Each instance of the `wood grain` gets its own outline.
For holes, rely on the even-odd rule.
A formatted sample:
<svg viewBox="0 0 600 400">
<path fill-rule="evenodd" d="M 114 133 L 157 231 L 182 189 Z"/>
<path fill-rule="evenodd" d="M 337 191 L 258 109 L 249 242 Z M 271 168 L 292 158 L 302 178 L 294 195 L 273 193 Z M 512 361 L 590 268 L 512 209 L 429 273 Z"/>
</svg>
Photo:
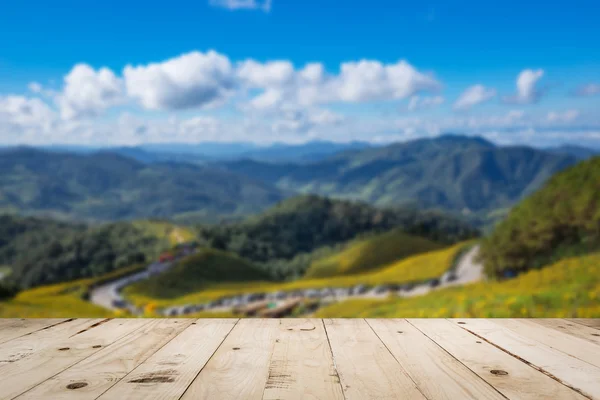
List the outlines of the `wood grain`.
<svg viewBox="0 0 600 400">
<path fill-rule="evenodd" d="M 600 319 L 584 319 L 578 318 L 576 319 L 566 319 L 569 321 L 584 325 L 590 327 L 595 328 L 600 330 Z"/>
<path fill-rule="evenodd" d="M 508 398 L 528 400 L 585 399 L 584 397 L 548 376 L 541 373 L 509 354 L 499 349 L 456 325 L 452 321 L 432 319 L 408 319 L 408 322 L 466 366 Z"/>
<path fill-rule="evenodd" d="M 590 342 L 595 344 L 600 345 L 600 332 L 596 329 L 581 324 L 570 322 L 572 321 L 557 319 L 532 319 L 531 321 L 541 325 L 547 327 L 557 330 Z"/>
<path fill-rule="evenodd" d="M 579 338 L 575 338 L 568 334 L 546 327 L 542 326 L 531 321 L 520 319 L 499 319 L 494 322 L 509 329 L 520 335 L 536 341 L 549 347 L 555 349 L 579 359 L 600 368 L 600 347 L 594 344 Z"/>
<path fill-rule="evenodd" d="M 121 399 L 133 400 L 174 399 L 179 399 L 190 384 L 236 324 L 237 320 L 233 319 L 219 320 L 207 319 L 193 322 L 190 326 L 126 376 L 99 398 L 108 400 Z"/>
<path fill-rule="evenodd" d="M 263 396 L 264 400 L 289 399 L 314 399 L 333 400 L 344 399 L 340 382 L 334 365 L 331 351 L 322 320 L 318 319 L 283 319 L 280 323 L 269 367 L 269 373 Z"/>
<path fill-rule="evenodd" d="M 2 343 L 27 334 L 67 321 L 67 319 L 0 319 L 0 343 Z"/>
<path fill-rule="evenodd" d="M 149 323 L 149 320 L 137 319 L 119 319 L 117 320 L 110 320 L 105 323 L 95 326 L 91 325 L 84 331 L 54 344 L 39 351 L 28 357 L 6 365 L 0 366 L 0 375 L 2 379 L 2 387 L 0 391 L 0 399 L 11 399 L 32 388 L 98 351 L 103 347 L 108 346 L 122 337 Z"/>
<path fill-rule="evenodd" d="M 600 368 L 594 366 L 535 340 L 526 337 L 490 320 L 474 319 L 476 320 L 459 320 L 453 321 L 459 326 L 477 335 L 494 344 L 505 351 L 529 363 L 538 369 L 552 375 L 559 381 L 575 389 L 592 398 L 600 398 Z"/>
<path fill-rule="evenodd" d="M 331 346 L 335 363 L 346 399 L 423 399 L 427 398 L 417 389 L 416 384 L 379 339 L 364 319 L 326 319 L 324 322 Z"/>
<path fill-rule="evenodd" d="M 499 392 L 430 339 L 412 325 L 405 320 L 391 319 L 367 319 L 368 323 L 403 368 L 416 384 L 420 391 L 429 399 L 444 399 L 448 400 L 461 399 L 506 399 Z"/>
<path fill-rule="evenodd" d="M 57 399 L 145 400 L 312 399 L 336 400 L 349 399 L 478 399 L 571 400 L 600 399 L 600 324 L 598 320 L 543 319 L 268 319 L 132 319 L 0 319 L 0 375 L 0 399 Z"/>
<path fill-rule="evenodd" d="M 235 327 L 182 397 L 183 400 L 196 399 L 217 399 L 221 400 L 234 399 L 242 399 L 246 400 L 261 399 L 267 382 L 269 363 L 278 331 L 279 320 L 273 319 L 242 319 Z"/>
<path fill-rule="evenodd" d="M 45 329 L 38 330 L 11 340 L 0 345 L 0 366 L 5 364 L 12 363 L 30 356 L 39 351 L 58 342 L 61 342 L 80 331 L 96 323 L 103 321 L 103 319 L 77 319 L 52 326 L 50 326 Z"/>
<path fill-rule="evenodd" d="M 109 389 L 130 372 L 192 323 L 191 319 L 152 320 L 146 325 L 96 353 L 18 397 L 19 400 L 32 399 L 51 399 L 61 400 L 74 399 L 78 400 L 95 399 Z M 78 382 L 84 382 L 85 386 L 76 390 L 70 389 L 70 385 Z"/>
</svg>

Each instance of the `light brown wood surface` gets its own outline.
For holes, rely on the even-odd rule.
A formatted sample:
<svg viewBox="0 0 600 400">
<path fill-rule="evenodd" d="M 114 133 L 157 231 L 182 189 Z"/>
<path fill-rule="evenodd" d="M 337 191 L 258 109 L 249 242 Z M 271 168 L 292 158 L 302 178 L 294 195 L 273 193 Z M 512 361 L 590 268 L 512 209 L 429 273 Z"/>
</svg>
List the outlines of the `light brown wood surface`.
<svg viewBox="0 0 600 400">
<path fill-rule="evenodd" d="M 325 400 L 414 399 L 552 399 L 600 399 L 600 332 L 598 320 L 540 319 L 262 319 L 135 319 L 62 319 L 0 320 L 0 399 L 100 399 L 104 400 L 167 399 L 321 399 Z"/>
</svg>

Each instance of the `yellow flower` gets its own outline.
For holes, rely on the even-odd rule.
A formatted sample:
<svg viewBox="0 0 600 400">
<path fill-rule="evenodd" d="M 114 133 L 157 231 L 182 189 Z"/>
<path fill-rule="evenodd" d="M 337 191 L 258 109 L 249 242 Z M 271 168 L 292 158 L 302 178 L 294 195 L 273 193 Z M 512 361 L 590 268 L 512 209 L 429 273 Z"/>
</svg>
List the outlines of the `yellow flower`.
<svg viewBox="0 0 600 400">
<path fill-rule="evenodd" d="M 524 307 L 522 307 L 521 310 L 521 314 L 523 315 L 527 315 L 527 309 Z"/>
</svg>

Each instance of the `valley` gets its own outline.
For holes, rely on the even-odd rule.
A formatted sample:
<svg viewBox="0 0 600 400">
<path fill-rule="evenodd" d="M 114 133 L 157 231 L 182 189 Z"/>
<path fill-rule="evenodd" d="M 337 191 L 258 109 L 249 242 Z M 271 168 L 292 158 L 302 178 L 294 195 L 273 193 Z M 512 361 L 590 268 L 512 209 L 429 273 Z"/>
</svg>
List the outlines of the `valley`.
<svg viewBox="0 0 600 400">
<path fill-rule="evenodd" d="M 1 163 L 9 173 L 0 178 L 0 198 L 8 208 L 17 204 L 28 212 L 0 215 L 0 316 L 120 316 L 253 317 L 421 315 L 452 316 L 590 316 L 598 311 L 598 283 L 593 277 L 596 266 L 590 263 L 600 249 L 598 233 L 600 165 L 595 157 L 580 162 L 570 154 L 523 148 L 503 148 L 479 139 L 448 135 L 396 145 L 354 149 L 304 163 L 266 164 L 258 160 L 208 162 L 201 166 L 142 162 L 103 152 L 73 156 L 40 154 L 38 150 L 9 151 Z M 73 210 L 82 210 L 78 198 L 97 206 L 96 196 L 122 206 L 125 194 L 136 211 L 119 217 L 107 202 L 101 219 L 73 218 Z M 412 196 L 410 174 L 418 171 L 422 183 L 446 182 L 433 203 Z M 338 188 L 366 187 L 385 178 L 396 177 L 402 185 L 390 181 L 359 200 Z M 43 197 L 49 194 L 63 196 L 61 219 Z M 289 188 L 315 179 L 323 183 L 308 183 L 310 194 L 299 194 Z M 232 204 L 245 201 L 247 195 L 268 200 L 249 207 Z M 206 203 L 195 201 L 202 192 L 214 199 Z M 223 208 L 216 196 L 223 196 L 233 205 Z M 140 208 L 134 192 L 147 196 Z M 39 213 L 34 204 L 44 204 L 49 213 Z M 375 193 L 382 193 L 389 201 L 379 201 Z M 41 166 L 34 165 L 31 159 L 42 160 Z M 483 228 L 477 219 L 489 221 Z M 426 206 L 414 207 L 413 200 Z M 465 157 L 477 161 L 465 164 Z"/>
</svg>

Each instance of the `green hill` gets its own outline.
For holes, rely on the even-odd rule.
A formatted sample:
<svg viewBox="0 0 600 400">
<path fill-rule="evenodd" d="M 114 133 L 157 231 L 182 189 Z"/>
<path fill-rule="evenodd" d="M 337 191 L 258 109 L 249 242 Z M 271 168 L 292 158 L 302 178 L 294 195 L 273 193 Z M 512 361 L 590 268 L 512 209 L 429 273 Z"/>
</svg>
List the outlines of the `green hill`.
<svg viewBox="0 0 600 400">
<path fill-rule="evenodd" d="M 188 164 L 165 163 L 147 164 L 113 153 L 101 152 L 87 155 L 79 154 L 47 152 L 26 148 L 12 148 L 0 150 L 0 210 L 13 213 L 44 215 L 103 221 L 153 217 L 174 219 L 183 214 L 188 218 L 216 220 L 219 215 L 244 214 L 260 211 L 284 198 L 281 191 L 247 177 L 218 169 Z"/>
<path fill-rule="evenodd" d="M 389 232 L 364 239 L 353 241 L 343 250 L 339 252 L 312 262 L 305 275 L 306 278 L 322 278 L 356 274 L 367 272 L 383 267 L 395 261 L 414 255 L 440 249 L 443 246 L 427 239 L 409 235 L 399 230 Z"/>
<path fill-rule="evenodd" d="M 216 283 L 242 282 L 249 285 L 253 282 L 269 281 L 268 275 L 253 264 L 233 254 L 213 249 L 202 249 L 197 253 L 186 258 L 170 269 L 163 273 L 131 286 L 127 288 L 127 293 L 133 293 L 158 299 L 173 298 L 200 291 L 204 288 Z"/>
<path fill-rule="evenodd" d="M 366 234 L 384 233 L 392 229 L 400 229 L 406 233 L 444 244 L 451 244 L 478 236 L 478 231 L 465 222 L 438 212 L 430 211 L 420 211 L 409 208 L 381 209 L 362 203 L 330 199 L 312 195 L 307 195 L 286 200 L 263 213 L 240 223 L 199 227 L 199 239 L 208 246 L 232 252 L 256 263 L 267 263 L 266 269 L 274 271 L 274 277 L 282 279 L 303 275 L 310 263 L 323 255 L 323 248 L 334 247 Z M 338 249 L 331 249 L 330 254 Z"/>
<path fill-rule="evenodd" d="M 553 176 L 544 187 L 513 208 L 507 217 L 482 244 L 482 255 L 488 274 L 501 275 L 505 270 L 522 271 L 542 266 L 564 256 L 588 252 L 600 248 L 600 157 L 596 157 L 579 164 Z"/>
<path fill-rule="evenodd" d="M 314 163 L 273 165 L 249 160 L 243 160 L 222 164 L 225 168 L 276 185 L 282 189 L 364 201 L 379 206 L 415 204 L 422 208 L 440 208 L 458 212 L 483 213 L 511 206 L 538 188 L 553 174 L 577 162 L 577 158 L 571 155 L 554 153 L 521 146 L 499 147 L 483 139 L 456 135 L 444 135 L 436 138 L 416 140 L 382 147 L 350 151 Z"/>
<path fill-rule="evenodd" d="M 89 277 L 96 277 L 124 267 L 154 259 L 162 250 L 169 247 L 168 238 L 139 228 L 127 222 L 122 222 L 97 225 L 70 224 L 37 217 L 17 217 L 0 215 L 0 265 L 10 266 L 11 274 L 5 279 L 23 288 L 45 285 Z"/>
</svg>

